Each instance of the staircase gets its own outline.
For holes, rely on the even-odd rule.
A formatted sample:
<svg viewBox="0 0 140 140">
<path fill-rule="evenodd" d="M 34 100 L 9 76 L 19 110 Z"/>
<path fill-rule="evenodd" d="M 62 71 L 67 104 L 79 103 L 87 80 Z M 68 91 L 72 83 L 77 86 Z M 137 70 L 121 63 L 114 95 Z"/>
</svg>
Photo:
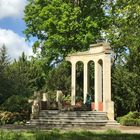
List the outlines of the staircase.
<svg viewBox="0 0 140 140">
<path fill-rule="evenodd" d="M 108 120 L 106 113 L 107 112 L 103 112 L 85 111 L 68 111 L 50 110 L 41 110 L 39 114 L 39 118 L 37 119 L 32 119 L 30 120 L 30 124 L 32 125 L 49 128 L 73 128 L 73 127 L 88 128 L 98 126 L 105 126 L 107 124 Z"/>
</svg>

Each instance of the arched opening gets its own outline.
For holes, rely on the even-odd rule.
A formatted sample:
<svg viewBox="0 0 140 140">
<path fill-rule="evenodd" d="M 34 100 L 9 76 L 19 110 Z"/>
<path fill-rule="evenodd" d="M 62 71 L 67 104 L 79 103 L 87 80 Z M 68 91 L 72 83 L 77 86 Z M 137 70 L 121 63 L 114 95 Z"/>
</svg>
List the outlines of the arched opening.
<svg viewBox="0 0 140 140">
<path fill-rule="evenodd" d="M 76 103 L 78 99 L 79 100 L 82 100 L 83 102 L 83 70 L 84 66 L 82 61 L 78 61 L 76 64 Z"/>
<path fill-rule="evenodd" d="M 71 69 L 72 65 L 71 62 L 67 61 L 65 61 L 63 62 L 63 66 L 61 70 L 62 71 L 63 71 L 62 75 L 64 76 L 62 76 L 63 80 L 62 78 L 63 83 L 62 84 L 63 90 L 61 89 L 65 96 L 69 95 L 70 97 L 71 93 Z"/>
<path fill-rule="evenodd" d="M 92 60 L 88 62 L 88 94 L 90 95 L 92 102 L 94 102 L 95 90 L 94 77 L 95 66 L 94 61 L 92 61 Z"/>
</svg>

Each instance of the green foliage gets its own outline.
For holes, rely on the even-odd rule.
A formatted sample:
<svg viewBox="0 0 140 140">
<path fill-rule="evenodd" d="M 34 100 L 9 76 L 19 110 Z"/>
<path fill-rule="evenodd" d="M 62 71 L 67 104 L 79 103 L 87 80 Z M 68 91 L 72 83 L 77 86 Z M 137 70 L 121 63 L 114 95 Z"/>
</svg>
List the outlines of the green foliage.
<svg viewBox="0 0 140 140">
<path fill-rule="evenodd" d="M 0 72 L 0 87 L 1 85 L 0 92 L 0 96 L 2 96 L 0 102 L 1 103 L 2 103 L 8 98 L 12 95 L 17 95 L 25 97 L 30 97 L 33 93 L 35 90 L 39 90 L 42 89 L 42 88 L 45 83 L 44 73 L 41 66 L 40 67 L 39 61 L 33 59 L 29 61 L 25 55 L 24 52 L 20 58 L 11 63 L 8 63 L 8 66 L 5 65 L 5 70 L 2 71 L 4 72 Z"/>
<path fill-rule="evenodd" d="M 0 108 L 2 111 L 14 112 L 12 113 L 17 112 L 20 114 L 19 117 L 19 122 L 22 118 L 22 120 L 29 120 L 31 111 L 31 104 L 28 103 L 28 98 L 26 98 L 22 96 L 16 95 L 14 95 L 10 97 L 0 106 Z M 15 119 L 18 120 L 18 118 Z"/>
<path fill-rule="evenodd" d="M 13 112 L 25 112 L 30 110 L 31 106 L 28 102 L 28 99 L 22 96 L 16 95 L 14 95 L 10 97 L 1 105 L 0 109 L 1 107 L 1 111 L 2 110 Z"/>
<path fill-rule="evenodd" d="M 62 105 L 62 109 L 69 111 L 74 109 L 73 108 L 71 105 L 71 96 L 69 95 L 65 96 L 64 94 L 63 96 L 60 102 L 61 102 Z"/>
<path fill-rule="evenodd" d="M 0 123 L 1 125 L 8 124 L 12 124 L 16 122 L 21 122 L 22 120 L 25 124 L 26 118 L 26 116 L 24 114 L 15 112 L 11 113 L 13 112 L 4 111 L 0 111 Z"/>
<path fill-rule="evenodd" d="M 31 110 L 31 106 L 28 102 L 28 97 L 30 97 L 36 89 L 37 90 L 38 90 L 42 88 L 45 83 L 42 67 L 38 64 L 39 62 L 33 59 L 29 61 L 23 52 L 22 55 L 19 59 L 14 61 L 11 63 L 9 63 L 5 47 L 4 47 L 0 49 L 0 109 L 4 111 L 15 112 L 16 112 L 20 113 L 20 117 L 25 120 L 29 119 Z M 12 112 L 11 119 L 14 121 L 12 117 L 14 117 L 13 116 Z M 11 123 L 11 120 L 10 122 L 7 123 Z"/>
<path fill-rule="evenodd" d="M 3 45 L 0 49 L 0 71 L 1 71 L 8 65 L 10 60 L 7 54 L 7 50 L 5 45 Z"/>
<path fill-rule="evenodd" d="M 122 117 L 124 117 L 128 119 L 139 119 L 140 117 L 140 112 L 134 111 L 136 112 L 130 112 L 126 115 Z"/>
<path fill-rule="evenodd" d="M 140 126 L 140 119 L 129 119 L 124 118 L 119 122 L 123 125 L 128 126 Z"/>
<path fill-rule="evenodd" d="M 39 132 L 35 134 L 35 139 L 38 140 L 44 140 L 48 139 L 49 140 L 53 140 L 57 138 L 58 139 L 62 139 L 60 138 L 61 134 L 60 134 L 58 129 L 54 129 L 50 132 L 45 133 L 43 132 Z"/>
<path fill-rule="evenodd" d="M 129 112 L 128 114 L 123 116 L 124 117 L 118 117 L 117 119 L 120 124 L 127 126 L 140 126 L 140 112 Z"/>
<path fill-rule="evenodd" d="M 43 1 L 42 0 L 39 0 L 35 1 L 29 1 L 25 9 L 25 15 L 24 19 L 27 27 L 24 32 L 26 34 L 27 38 L 33 37 L 37 37 L 37 41 L 34 44 L 34 52 L 35 52 L 40 48 L 41 48 L 41 52 L 40 54 L 44 61 L 47 65 L 49 67 L 55 63 L 57 63 L 63 60 L 66 55 L 72 51 L 79 51 L 86 50 L 89 46 L 89 44 L 96 41 L 96 39 L 97 39 L 101 38 L 101 34 L 100 32 L 102 28 L 106 28 L 107 24 L 108 24 L 107 19 L 107 17 L 103 9 L 105 2 L 104 0 L 99 2 L 95 0 L 91 0 L 87 1 L 82 0 L 77 2 L 66 0 L 50 0 L 52 1 L 47 0 Z"/>
<path fill-rule="evenodd" d="M 112 48 L 116 54 L 112 57 L 114 57 L 114 63 L 112 67 L 112 73 L 113 77 L 112 78 L 112 88 L 113 98 L 115 102 L 116 113 L 118 116 L 123 115 L 129 112 L 129 111 L 133 111 L 135 110 L 140 111 L 140 97 L 139 99 L 140 92 L 140 88 L 138 84 L 140 79 L 139 77 L 140 73 L 140 56 L 140 51 L 139 38 L 140 32 L 139 28 L 140 8 L 139 2 L 135 0 L 118 0 L 114 1 L 108 1 L 106 10 L 107 14 L 110 19 L 109 29 L 105 30 L 105 33 L 106 37 L 110 43 Z"/>
<path fill-rule="evenodd" d="M 14 89 L 12 94 L 17 95 L 19 95 L 29 97 L 32 95 L 35 90 L 38 90 L 42 88 L 43 84 L 43 81 L 45 84 L 43 77 L 43 72 L 40 67 L 37 63 L 38 62 L 34 62 L 34 60 L 31 61 L 27 60 L 27 58 L 24 53 L 23 53 L 21 57 L 19 57 L 19 60 L 12 63 L 10 66 L 9 74 L 11 79 L 13 80 L 13 89 Z"/>
<path fill-rule="evenodd" d="M 139 77 L 137 72 L 130 71 L 127 67 L 123 65 L 117 65 L 115 69 L 113 70 L 112 83 L 112 88 L 113 98 L 115 102 L 115 106 L 116 112 L 118 116 L 123 115 L 129 112 L 130 111 L 135 111 L 135 110 L 139 111 L 140 102 L 139 93 L 139 85 L 136 83 L 139 83 Z"/>
<path fill-rule="evenodd" d="M 47 94 L 47 98 L 49 105 L 48 103 L 47 109 L 54 110 L 58 109 L 58 105 L 56 101 L 56 91 L 48 91 Z"/>
<path fill-rule="evenodd" d="M 26 140 L 22 135 L 20 132 L 10 132 L 0 131 L 0 140 Z"/>
<path fill-rule="evenodd" d="M 83 69 L 84 67 L 83 62 L 79 61 L 78 63 L 77 61 L 76 68 L 76 90 L 77 96 L 81 96 L 82 98 L 83 94 Z"/>
<path fill-rule="evenodd" d="M 47 93 L 47 97 L 51 103 L 56 102 L 56 91 L 48 91 Z"/>
<path fill-rule="evenodd" d="M 114 56 L 114 63 L 112 69 L 112 73 L 113 77 L 112 78 L 112 90 L 113 96 L 115 103 L 116 112 L 118 116 L 123 115 L 129 112 L 130 111 L 136 111 L 134 110 L 140 111 L 140 96 L 139 98 L 140 92 L 140 88 L 138 84 L 140 79 L 139 77 L 140 73 L 140 52 L 139 37 L 140 31 L 138 27 L 139 27 L 139 15 L 140 6 L 138 1 L 129 0 L 127 1 L 121 0 L 117 0 L 113 2 L 112 1 L 108 1 L 107 11 L 110 18 L 110 27 L 104 32 L 106 32 L 106 36 L 111 45 L 111 46 L 116 54 Z"/>
<path fill-rule="evenodd" d="M 69 95 L 65 96 L 63 96 L 62 99 L 62 104 L 65 104 L 70 105 L 71 103 L 71 96 Z"/>
<path fill-rule="evenodd" d="M 114 129 L 109 129 L 105 132 L 108 134 L 120 134 L 122 132 L 120 130 Z"/>
<path fill-rule="evenodd" d="M 123 0 L 118 0 L 115 2 L 110 2 L 111 9 L 110 10 L 111 20 L 113 24 L 110 24 L 111 29 L 110 31 L 115 34 L 112 36 L 113 38 L 114 43 L 118 43 L 116 45 L 118 44 L 124 48 L 125 47 L 129 47 L 127 48 L 132 49 L 139 46 L 139 37 L 140 33 L 139 26 L 140 12 L 139 14 L 140 8 L 140 6 L 138 1 L 134 0 L 128 0 L 127 2 Z"/>
<path fill-rule="evenodd" d="M 71 77 L 71 69 L 69 63 L 65 62 L 62 63 L 57 67 L 53 69 L 48 73 L 45 87 L 47 91 L 63 90 L 61 91 L 66 95 L 70 94 Z"/>
<path fill-rule="evenodd" d="M 10 60 L 7 54 L 7 50 L 4 44 L 0 49 L 0 104 L 4 102 L 11 94 L 12 88 L 12 79 L 10 78 L 8 73 Z"/>
<path fill-rule="evenodd" d="M 73 131 L 61 132 L 54 130 L 50 131 L 44 132 L 43 131 L 27 132 L 10 132 L 0 131 L 0 140 L 86 140 L 84 139 L 93 140 L 105 140 L 103 139 L 112 140 L 123 140 L 121 139 L 130 140 L 139 140 L 140 135 L 138 134 L 125 134 L 119 133 L 114 130 L 113 129 L 113 133 L 98 133 L 87 131 Z"/>
<path fill-rule="evenodd" d="M 43 87 L 45 83 L 45 76 L 46 76 L 45 74 L 46 70 L 43 70 L 43 66 L 42 65 L 41 60 L 40 60 L 36 58 L 32 58 L 29 62 L 28 72 L 29 74 L 28 73 L 29 79 L 29 84 L 31 88 L 35 91 L 41 90 Z"/>
</svg>

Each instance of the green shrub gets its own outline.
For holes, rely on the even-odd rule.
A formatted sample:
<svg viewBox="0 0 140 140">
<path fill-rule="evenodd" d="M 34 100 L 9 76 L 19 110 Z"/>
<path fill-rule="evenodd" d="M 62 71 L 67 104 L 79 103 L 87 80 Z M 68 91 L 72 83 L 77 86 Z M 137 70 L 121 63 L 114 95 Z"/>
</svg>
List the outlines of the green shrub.
<svg viewBox="0 0 140 140">
<path fill-rule="evenodd" d="M 56 91 L 48 91 L 47 94 L 47 96 L 50 102 L 56 102 Z"/>
<path fill-rule="evenodd" d="M 31 106 L 28 102 L 28 99 L 24 97 L 18 95 L 14 95 L 10 97 L 1 105 L 0 109 L 5 111 L 16 112 L 23 112 L 29 110 Z"/>
<path fill-rule="evenodd" d="M 129 126 L 140 126 L 140 119 L 122 119 L 120 122 L 122 125 Z"/>
<path fill-rule="evenodd" d="M 27 121 L 30 117 L 31 108 L 31 104 L 28 103 L 28 99 L 24 97 L 18 95 L 14 95 L 10 97 L 0 106 L 0 110 L 5 111 L 13 112 L 17 112 L 21 114 L 21 116 L 25 116 L 24 117 L 26 116 Z"/>
<path fill-rule="evenodd" d="M 21 113 L 15 113 L 17 112 L 11 113 L 13 112 L 4 111 L 2 112 L 1 110 L 0 115 L 0 124 L 12 124 L 16 122 L 22 122 L 20 121 L 24 122 L 23 121 L 25 122 L 26 118 L 26 116 L 25 116 Z"/>
<path fill-rule="evenodd" d="M 130 112 L 126 115 L 122 117 L 118 117 L 117 120 L 120 124 L 127 126 L 140 126 L 140 112 L 135 112 L 137 111 L 133 112 Z"/>
<path fill-rule="evenodd" d="M 71 104 L 71 96 L 70 95 L 64 96 L 63 94 L 62 101 L 63 104 L 69 104 L 67 105 Z"/>
</svg>

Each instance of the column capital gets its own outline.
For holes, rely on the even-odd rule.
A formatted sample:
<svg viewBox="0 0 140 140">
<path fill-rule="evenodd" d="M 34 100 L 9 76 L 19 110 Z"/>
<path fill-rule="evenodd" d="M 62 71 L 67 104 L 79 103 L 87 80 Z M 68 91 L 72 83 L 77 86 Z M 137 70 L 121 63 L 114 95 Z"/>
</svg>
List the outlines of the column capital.
<svg viewBox="0 0 140 140">
<path fill-rule="evenodd" d="M 88 64 L 89 61 L 85 60 L 87 61 L 83 61 L 82 60 L 83 64 Z"/>
<path fill-rule="evenodd" d="M 77 61 L 71 61 L 72 66 L 73 65 L 76 65 Z"/>
<path fill-rule="evenodd" d="M 94 62 L 95 66 L 96 65 L 98 64 L 100 59 L 95 59 Z"/>
</svg>

